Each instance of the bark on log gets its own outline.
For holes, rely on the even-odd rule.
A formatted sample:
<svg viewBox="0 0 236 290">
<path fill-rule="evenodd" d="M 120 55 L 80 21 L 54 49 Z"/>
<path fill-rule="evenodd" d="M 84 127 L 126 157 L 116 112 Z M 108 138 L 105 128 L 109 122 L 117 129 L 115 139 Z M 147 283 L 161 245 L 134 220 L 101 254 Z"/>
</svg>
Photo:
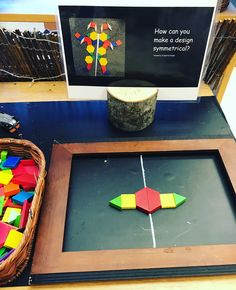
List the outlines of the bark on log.
<svg viewBox="0 0 236 290">
<path fill-rule="evenodd" d="M 150 125 L 153 121 L 155 112 L 157 95 L 157 88 L 143 88 L 117 87 L 111 87 L 107 89 L 109 119 L 114 126 L 125 131 L 138 131 L 143 129 Z"/>
</svg>

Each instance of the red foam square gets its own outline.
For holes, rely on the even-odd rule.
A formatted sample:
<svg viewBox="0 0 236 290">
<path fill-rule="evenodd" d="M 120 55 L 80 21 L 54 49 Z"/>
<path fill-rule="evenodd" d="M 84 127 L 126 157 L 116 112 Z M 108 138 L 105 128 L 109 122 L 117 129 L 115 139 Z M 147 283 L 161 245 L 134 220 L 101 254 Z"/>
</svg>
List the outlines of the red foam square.
<svg viewBox="0 0 236 290">
<path fill-rule="evenodd" d="M 18 184 L 24 186 L 35 187 L 36 185 L 36 180 L 35 176 L 28 174 L 24 174 L 22 175 L 18 175 L 20 176 L 13 177 L 12 182 L 16 184 Z"/>
<path fill-rule="evenodd" d="M 12 169 L 12 172 L 14 176 L 16 176 L 21 175 L 26 173 L 26 172 L 23 165 L 21 164 L 23 163 L 19 163 L 19 165 L 14 169 Z"/>
<path fill-rule="evenodd" d="M 0 221 L 0 247 L 1 248 L 4 244 L 9 232 L 10 232 L 11 229 L 16 229 L 16 228 L 8 224 L 4 223 Z"/>
</svg>

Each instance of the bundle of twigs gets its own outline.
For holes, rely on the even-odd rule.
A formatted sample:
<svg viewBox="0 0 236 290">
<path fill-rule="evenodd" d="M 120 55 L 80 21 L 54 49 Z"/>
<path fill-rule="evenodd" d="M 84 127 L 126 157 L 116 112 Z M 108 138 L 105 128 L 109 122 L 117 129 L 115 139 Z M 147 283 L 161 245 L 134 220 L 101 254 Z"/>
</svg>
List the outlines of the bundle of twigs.
<svg viewBox="0 0 236 290">
<path fill-rule="evenodd" d="M 59 80 L 64 79 L 63 72 L 60 52 L 57 33 L 50 33 L 34 32 L 34 33 L 27 31 L 21 32 L 18 30 L 14 32 L 10 32 L 0 28 L 0 81 L 28 81 L 36 79 Z"/>
<path fill-rule="evenodd" d="M 233 56 L 236 52 L 236 22 L 234 18 L 232 19 L 226 19 L 218 23 L 216 30 L 216 36 L 214 42 L 213 42 L 208 65 L 204 79 L 205 82 L 210 85 L 213 91 L 217 91 L 218 88 L 225 69 Z"/>
</svg>

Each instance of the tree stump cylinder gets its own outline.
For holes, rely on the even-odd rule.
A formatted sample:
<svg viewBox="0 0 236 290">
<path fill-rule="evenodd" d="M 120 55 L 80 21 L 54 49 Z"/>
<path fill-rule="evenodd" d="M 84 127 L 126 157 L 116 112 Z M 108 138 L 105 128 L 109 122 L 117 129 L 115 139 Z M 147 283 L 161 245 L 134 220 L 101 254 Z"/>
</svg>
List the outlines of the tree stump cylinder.
<svg viewBox="0 0 236 290">
<path fill-rule="evenodd" d="M 108 109 L 109 119 L 114 126 L 122 130 L 127 131 L 138 131 L 142 130 L 151 124 L 154 120 L 157 96 L 157 89 L 152 87 L 150 88 L 144 87 L 111 87 L 107 89 Z"/>
</svg>

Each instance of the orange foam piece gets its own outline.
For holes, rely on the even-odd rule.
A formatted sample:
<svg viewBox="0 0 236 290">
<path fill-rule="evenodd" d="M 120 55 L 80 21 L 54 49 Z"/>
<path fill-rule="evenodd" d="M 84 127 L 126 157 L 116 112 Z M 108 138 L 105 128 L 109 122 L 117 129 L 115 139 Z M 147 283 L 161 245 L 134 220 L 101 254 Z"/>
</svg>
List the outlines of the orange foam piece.
<svg viewBox="0 0 236 290">
<path fill-rule="evenodd" d="M 10 183 L 4 186 L 4 193 L 5 197 L 9 197 L 14 195 L 20 192 L 20 188 L 18 184 L 13 184 L 15 183 L 11 182 Z"/>
</svg>

